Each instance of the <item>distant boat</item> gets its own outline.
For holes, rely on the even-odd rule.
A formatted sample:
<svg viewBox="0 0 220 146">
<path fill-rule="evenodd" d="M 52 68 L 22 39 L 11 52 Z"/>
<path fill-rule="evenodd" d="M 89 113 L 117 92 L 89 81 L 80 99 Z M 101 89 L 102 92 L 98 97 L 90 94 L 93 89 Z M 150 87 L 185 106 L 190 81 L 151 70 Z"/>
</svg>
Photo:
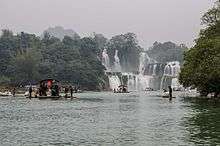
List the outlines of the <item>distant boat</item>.
<svg viewBox="0 0 220 146">
<path fill-rule="evenodd" d="M 169 92 L 163 92 L 162 95 L 163 98 L 169 98 Z"/>
<path fill-rule="evenodd" d="M 167 92 L 163 92 L 161 96 L 164 98 L 170 98 L 168 90 Z M 175 98 L 177 97 L 173 97 L 171 98 Z"/>
<path fill-rule="evenodd" d="M 50 78 L 48 79 L 46 79 L 39 81 L 39 83 L 33 90 L 31 98 L 45 99 L 49 99 L 56 100 L 62 98 L 66 99 L 67 98 L 77 98 L 75 97 L 71 97 L 69 92 L 70 90 L 70 85 L 62 86 L 60 82 L 57 80 Z M 30 98 L 29 93 L 29 91 L 27 91 L 26 93 L 25 91 L 25 96 L 28 98 Z M 61 94 L 62 89 L 65 89 L 64 93 L 62 92 Z M 67 88 L 67 92 L 66 90 Z M 77 91 L 79 91 L 78 89 Z"/>
<path fill-rule="evenodd" d="M 33 87 L 32 90 L 33 91 L 31 97 L 30 97 L 29 92 L 30 91 L 25 92 L 25 96 L 28 98 L 34 98 L 43 99 L 58 99 L 62 96 L 59 95 L 60 84 L 59 86 L 59 81 L 51 78 L 49 78 L 47 79 L 41 80 L 37 86 L 31 86 Z"/>
<path fill-rule="evenodd" d="M 129 93 L 129 92 L 126 85 L 122 85 L 118 86 L 118 88 L 116 91 L 114 88 L 114 93 Z"/>
<path fill-rule="evenodd" d="M 149 87 L 148 89 L 148 87 L 144 90 L 147 91 L 154 91 L 154 89 Z"/>
<path fill-rule="evenodd" d="M 11 92 L 7 91 L 5 92 L 0 92 L 0 96 L 13 96 Z"/>
</svg>

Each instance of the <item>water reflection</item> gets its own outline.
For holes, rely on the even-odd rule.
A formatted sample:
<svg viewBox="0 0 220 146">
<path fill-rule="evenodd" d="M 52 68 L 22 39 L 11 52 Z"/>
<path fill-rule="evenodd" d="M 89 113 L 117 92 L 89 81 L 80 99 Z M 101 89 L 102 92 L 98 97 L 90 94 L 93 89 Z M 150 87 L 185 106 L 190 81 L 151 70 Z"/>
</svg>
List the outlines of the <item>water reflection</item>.
<svg viewBox="0 0 220 146">
<path fill-rule="evenodd" d="M 189 141 L 192 142 L 197 145 L 220 145 L 220 103 L 215 103 L 210 101 L 204 100 L 199 100 L 193 101 L 189 100 L 187 101 L 186 101 L 190 107 L 192 111 L 192 115 L 185 119 L 184 124 L 183 124 L 186 128 L 186 129 L 189 133 Z"/>
</svg>

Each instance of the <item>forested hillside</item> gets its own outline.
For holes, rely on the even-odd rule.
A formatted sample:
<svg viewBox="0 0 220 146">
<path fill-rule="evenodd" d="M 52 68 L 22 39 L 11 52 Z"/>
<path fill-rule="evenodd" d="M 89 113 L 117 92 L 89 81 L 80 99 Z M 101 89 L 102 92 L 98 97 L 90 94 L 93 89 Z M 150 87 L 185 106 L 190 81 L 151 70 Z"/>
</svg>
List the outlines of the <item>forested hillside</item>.
<svg viewBox="0 0 220 146">
<path fill-rule="evenodd" d="M 188 50 L 186 49 L 188 48 L 184 45 L 176 45 L 176 44 L 171 42 L 167 42 L 163 43 L 155 42 L 151 48 L 147 51 L 150 57 L 157 61 L 162 63 L 166 62 L 175 61 L 180 61 L 178 62 L 183 63 L 183 59 L 184 51 Z"/>
<path fill-rule="evenodd" d="M 90 37 L 78 38 L 66 36 L 61 40 L 52 36 L 48 33 L 44 33 L 43 39 L 41 39 L 35 35 L 22 32 L 22 33 L 15 35 L 9 30 L 3 30 L 0 39 L 0 84 L 23 85 L 37 83 L 38 80 L 46 78 L 54 78 L 59 80 L 65 83 L 74 84 L 78 84 L 90 90 L 100 89 L 104 84 L 105 75 L 104 74 L 104 67 L 101 63 L 97 56 L 100 51 L 99 46 L 97 42 L 94 37 Z"/>
<path fill-rule="evenodd" d="M 111 67 L 114 65 L 115 58 L 114 58 L 116 50 L 118 50 L 118 55 L 122 71 L 127 72 L 137 72 L 139 67 L 140 54 L 144 49 L 139 46 L 136 35 L 133 33 L 128 33 L 114 36 L 110 39 L 105 38 L 102 34 L 98 34 L 94 33 L 91 37 L 81 37 L 72 30 L 67 30 L 60 27 L 53 28 L 50 28 L 45 31 L 41 37 L 39 37 L 34 34 L 30 34 L 23 32 L 15 34 L 9 30 L 2 30 L 2 33 L 0 37 L 0 84 L 14 85 L 16 86 L 21 85 L 34 84 L 38 82 L 39 80 L 47 78 L 54 78 L 68 84 L 77 84 L 89 90 L 95 90 L 104 88 L 108 82 L 104 73 L 105 69 L 101 62 L 103 48 L 107 50 L 110 60 Z M 154 43 L 153 47 L 147 52 L 151 57 L 159 62 L 178 61 L 182 62 L 183 53 L 187 48 L 184 46 L 178 46 L 170 42 L 165 43 Z"/>
</svg>

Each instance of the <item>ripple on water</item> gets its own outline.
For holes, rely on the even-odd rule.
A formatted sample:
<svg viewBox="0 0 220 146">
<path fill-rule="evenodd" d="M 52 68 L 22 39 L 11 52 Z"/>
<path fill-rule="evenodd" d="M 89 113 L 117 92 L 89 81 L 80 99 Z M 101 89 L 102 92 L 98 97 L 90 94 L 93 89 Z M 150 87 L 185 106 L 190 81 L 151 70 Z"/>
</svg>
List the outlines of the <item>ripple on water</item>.
<svg viewBox="0 0 220 146">
<path fill-rule="evenodd" d="M 136 92 L 127 94 L 115 94 L 107 92 L 95 93 L 88 93 L 76 94 L 80 99 L 70 100 L 56 100 L 58 101 L 17 98 L 8 98 L 0 99 L 0 145 L 110 145 L 138 145 L 136 146 L 144 145 L 194 145 L 204 143 L 208 145 L 220 143 L 219 141 L 220 137 L 219 128 L 220 123 L 215 121 L 220 121 L 219 116 L 219 106 L 210 108 L 206 105 L 201 106 L 178 98 L 170 102 L 166 99 L 145 93 L 140 93 Z M 159 94 L 155 92 L 154 95 Z"/>
</svg>

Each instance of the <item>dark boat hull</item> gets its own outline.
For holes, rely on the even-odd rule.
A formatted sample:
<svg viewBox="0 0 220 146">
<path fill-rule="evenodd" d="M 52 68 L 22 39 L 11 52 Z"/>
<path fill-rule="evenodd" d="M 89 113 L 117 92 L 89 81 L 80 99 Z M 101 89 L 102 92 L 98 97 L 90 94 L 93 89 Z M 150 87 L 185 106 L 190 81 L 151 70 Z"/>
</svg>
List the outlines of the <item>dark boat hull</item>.
<svg viewBox="0 0 220 146">
<path fill-rule="evenodd" d="M 162 98 L 170 98 L 169 96 L 162 96 Z M 172 98 L 176 98 L 177 97 L 172 97 Z"/>
<path fill-rule="evenodd" d="M 131 93 L 129 92 L 113 92 L 116 93 Z"/>
<path fill-rule="evenodd" d="M 48 99 L 57 100 L 61 98 L 61 96 L 39 96 L 36 98 L 41 99 Z"/>
<path fill-rule="evenodd" d="M 44 100 L 42 99 L 50 99 L 54 100 L 63 99 L 74 99 L 78 97 L 74 97 L 66 96 L 68 97 L 62 96 L 39 96 L 36 98 Z"/>
</svg>

